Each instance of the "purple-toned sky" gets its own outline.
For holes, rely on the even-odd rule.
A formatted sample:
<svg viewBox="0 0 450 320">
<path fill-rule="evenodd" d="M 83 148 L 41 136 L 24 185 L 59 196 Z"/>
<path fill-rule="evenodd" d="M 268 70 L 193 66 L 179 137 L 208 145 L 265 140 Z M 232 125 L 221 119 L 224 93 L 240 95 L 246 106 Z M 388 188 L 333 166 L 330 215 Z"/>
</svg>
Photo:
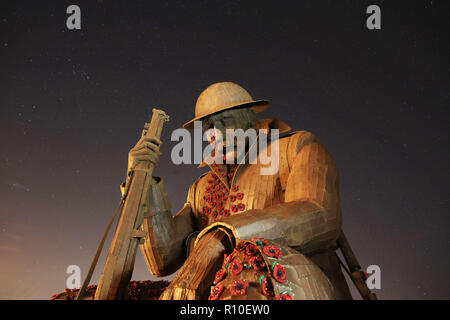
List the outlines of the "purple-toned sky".
<svg viewBox="0 0 450 320">
<path fill-rule="evenodd" d="M 270 99 L 272 104 L 261 116 L 281 118 L 297 130 L 308 130 L 320 137 L 333 157 L 340 172 L 343 227 L 362 265 L 379 265 L 381 269 L 381 290 L 374 290 L 381 299 L 450 299 L 449 180 L 449 73 L 448 8 L 443 1 L 347 1 L 303 1 L 292 6 L 284 2 L 182 1 L 0 1 L 0 299 L 46 299 L 65 287 L 68 265 L 79 265 L 85 275 L 104 229 L 120 197 L 119 185 L 124 179 L 128 152 L 138 139 L 144 123 L 150 119 L 152 107 L 161 107 L 172 117 L 164 129 L 161 164 L 154 173 L 164 178 L 175 214 L 185 201 L 188 186 L 204 171 L 193 165 L 176 166 L 170 160 L 170 133 L 192 118 L 196 98 L 203 89 L 214 82 L 233 81 L 242 85 L 257 99 Z M 382 30 L 371 31 L 366 28 L 366 9 L 369 4 L 379 4 L 382 14 Z M 69 31 L 66 27 L 66 7 L 78 3 L 82 13 L 81 31 Z M 153 279 L 139 252 L 133 279 Z M 105 258 L 106 248 L 93 279 L 96 284 Z"/>
</svg>

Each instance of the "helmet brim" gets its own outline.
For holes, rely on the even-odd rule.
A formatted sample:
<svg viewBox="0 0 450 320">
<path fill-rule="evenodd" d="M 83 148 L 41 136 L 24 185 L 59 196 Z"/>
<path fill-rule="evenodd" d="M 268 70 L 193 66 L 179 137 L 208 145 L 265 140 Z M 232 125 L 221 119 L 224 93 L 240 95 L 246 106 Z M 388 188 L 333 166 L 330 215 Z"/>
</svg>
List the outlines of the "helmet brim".
<svg viewBox="0 0 450 320">
<path fill-rule="evenodd" d="M 269 101 L 267 100 L 257 100 L 253 101 L 250 101 L 242 102 L 230 105 L 226 105 L 219 108 L 218 108 L 212 112 L 201 115 L 198 116 L 183 125 L 183 128 L 188 129 L 193 129 L 195 120 L 196 121 L 198 121 L 204 118 L 217 113 L 227 110 L 241 108 L 252 108 L 252 110 L 256 113 L 262 112 L 264 110 L 269 106 Z"/>
</svg>

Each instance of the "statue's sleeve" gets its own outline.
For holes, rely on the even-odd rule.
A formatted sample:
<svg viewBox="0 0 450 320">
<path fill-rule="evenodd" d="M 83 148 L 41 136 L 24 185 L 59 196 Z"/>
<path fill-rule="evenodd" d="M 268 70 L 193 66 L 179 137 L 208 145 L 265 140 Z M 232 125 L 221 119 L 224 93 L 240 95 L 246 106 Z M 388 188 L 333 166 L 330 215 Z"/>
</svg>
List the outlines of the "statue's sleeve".
<svg viewBox="0 0 450 320">
<path fill-rule="evenodd" d="M 341 224 L 341 216 L 339 202 L 339 185 L 337 170 L 330 156 L 321 142 L 310 133 L 303 131 L 291 136 L 288 149 L 289 175 L 285 186 L 284 202 L 262 209 L 249 210 L 241 214 L 231 216 L 215 224 L 230 229 L 236 239 L 250 239 L 254 237 L 261 237 L 277 241 L 294 248 L 305 254 L 335 246 L 335 242 L 339 235 Z M 199 238 L 207 231 L 205 230 L 200 233 Z"/>
<path fill-rule="evenodd" d="M 151 213 L 145 216 L 142 227 L 146 234 L 145 241 L 141 246 L 141 250 L 143 254 L 150 272 L 154 275 L 159 276 L 164 276 L 172 273 L 176 271 L 186 259 L 186 242 L 190 235 L 194 230 L 194 226 L 192 208 L 189 198 L 180 211 L 174 217 L 170 212 L 170 206 L 166 200 L 159 200 L 167 198 L 165 195 L 165 189 L 162 179 L 159 182 L 152 185 L 151 196 L 148 205 Z M 196 187 L 192 185 L 190 189 Z"/>
<path fill-rule="evenodd" d="M 308 132 L 300 132 L 292 137 L 292 145 L 290 149 L 295 152 L 295 157 L 291 160 L 289 176 L 287 182 L 285 194 L 285 203 L 297 203 L 299 207 L 299 213 L 295 220 L 295 230 L 290 231 L 294 234 L 291 245 L 305 253 L 333 246 L 340 233 L 341 227 L 341 214 L 339 196 L 339 176 L 334 162 L 324 146 L 315 136 Z"/>
</svg>

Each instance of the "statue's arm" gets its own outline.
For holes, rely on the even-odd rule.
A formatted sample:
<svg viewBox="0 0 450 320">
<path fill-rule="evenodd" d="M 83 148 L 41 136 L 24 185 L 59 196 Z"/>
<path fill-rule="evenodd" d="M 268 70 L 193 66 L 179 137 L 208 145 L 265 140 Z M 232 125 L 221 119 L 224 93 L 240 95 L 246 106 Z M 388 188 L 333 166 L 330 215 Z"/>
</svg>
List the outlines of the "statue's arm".
<svg viewBox="0 0 450 320">
<path fill-rule="evenodd" d="M 278 241 L 289 246 L 294 247 L 303 253 L 307 253 L 333 246 L 340 232 L 341 216 L 339 201 L 339 184 L 337 171 L 331 158 L 321 143 L 309 133 L 309 137 L 294 137 L 292 162 L 290 160 L 290 169 L 285 192 L 285 202 L 263 209 L 249 210 L 241 214 L 231 216 L 216 224 L 229 228 L 236 239 L 250 239 L 254 237 L 262 237 Z M 200 233 L 199 238 L 207 231 Z"/>
<path fill-rule="evenodd" d="M 176 216 L 172 216 L 164 188 L 164 182 L 160 181 L 153 186 L 149 195 L 149 207 L 148 214 L 145 215 L 142 227 L 147 234 L 145 238 L 145 242 L 141 245 L 141 251 L 145 258 L 149 270 L 153 275 L 160 276 L 168 275 L 176 271 L 182 264 L 185 261 L 188 243 L 189 235 L 194 232 L 194 224 L 191 204 L 187 201 L 183 208 L 178 212 Z"/>
</svg>

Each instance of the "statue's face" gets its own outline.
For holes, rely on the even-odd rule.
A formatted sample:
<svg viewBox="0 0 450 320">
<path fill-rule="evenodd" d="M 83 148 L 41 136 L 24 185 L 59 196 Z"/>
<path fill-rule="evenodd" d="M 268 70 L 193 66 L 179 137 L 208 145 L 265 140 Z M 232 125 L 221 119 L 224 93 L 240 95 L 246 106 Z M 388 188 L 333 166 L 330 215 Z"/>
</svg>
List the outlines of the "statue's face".
<svg viewBox="0 0 450 320">
<path fill-rule="evenodd" d="M 254 112 L 248 108 L 243 108 L 241 109 L 236 109 L 226 110 L 203 119 L 203 131 L 207 131 L 209 133 L 208 140 L 219 144 L 217 148 L 223 148 L 227 159 L 231 159 L 236 160 L 237 156 L 237 145 L 238 141 L 226 141 L 226 129 L 241 129 L 245 131 L 253 127 L 256 120 Z M 221 141 L 217 141 L 216 137 L 219 136 L 218 132 L 219 130 L 223 140 Z M 234 146 L 233 151 L 228 148 L 228 152 L 224 149 L 228 146 Z M 248 138 L 244 143 L 248 144 Z"/>
</svg>

